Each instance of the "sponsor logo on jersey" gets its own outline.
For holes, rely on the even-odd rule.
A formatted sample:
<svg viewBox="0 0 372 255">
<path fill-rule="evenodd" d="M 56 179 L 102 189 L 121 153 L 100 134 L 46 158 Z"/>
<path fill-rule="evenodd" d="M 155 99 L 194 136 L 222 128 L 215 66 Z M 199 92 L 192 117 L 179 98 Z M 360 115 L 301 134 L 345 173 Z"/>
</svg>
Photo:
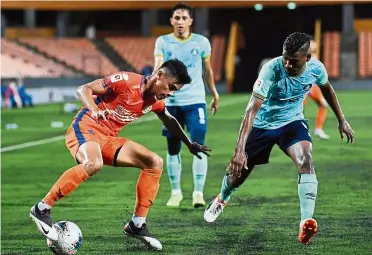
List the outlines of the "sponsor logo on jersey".
<svg viewBox="0 0 372 255">
<path fill-rule="evenodd" d="M 308 91 L 309 91 L 312 86 L 312 84 L 308 84 L 304 86 L 303 89 L 303 90 L 307 92 Z"/>
<path fill-rule="evenodd" d="M 191 55 L 195 56 L 198 55 L 199 55 L 199 53 L 198 49 L 194 48 L 191 50 Z"/>
</svg>

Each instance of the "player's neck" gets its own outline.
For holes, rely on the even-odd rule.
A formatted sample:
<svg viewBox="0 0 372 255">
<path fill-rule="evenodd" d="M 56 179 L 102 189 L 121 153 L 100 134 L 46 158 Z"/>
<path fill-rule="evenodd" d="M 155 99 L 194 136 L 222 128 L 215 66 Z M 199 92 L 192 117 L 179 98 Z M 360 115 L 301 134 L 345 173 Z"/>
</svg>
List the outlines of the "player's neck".
<svg viewBox="0 0 372 255">
<path fill-rule="evenodd" d="M 154 83 L 156 78 L 155 75 L 151 75 L 147 77 L 144 80 L 143 84 L 140 89 L 141 91 L 142 98 L 144 98 L 148 97 L 148 92 L 151 88 L 153 84 Z"/>
<path fill-rule="evenodd" d="M 173 33 L 176 38 L 180 40 L 184 40 L 188 39 L 191 35 L 191 32 L 189 31 L 182 33 L 175 32 Z"/>
</svg>

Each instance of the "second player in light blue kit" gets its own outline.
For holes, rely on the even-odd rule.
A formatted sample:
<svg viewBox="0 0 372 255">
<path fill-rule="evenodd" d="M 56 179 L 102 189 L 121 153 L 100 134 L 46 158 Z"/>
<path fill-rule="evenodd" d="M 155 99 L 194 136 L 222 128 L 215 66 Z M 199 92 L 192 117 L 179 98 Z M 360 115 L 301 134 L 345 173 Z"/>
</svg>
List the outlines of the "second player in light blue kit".
<svg viewBox="0 0 372 255">
<path fill-rule="evenodd" d="M 201 35 L 189 32 L 193 21 L 191 8 L 183 4 L 177 4 L 172 11 L 172 15 L 170 19 L 174 32 L 157 38 L 154 52 L 155 58 L 154 72 L 161 64 L 169 59 L 177 58 L 185 64 L 192 79 L 192 82 L 173 95 L 166 99 L 166 105 L 168 112 L 176 118 L 182 127 L 186 127 L 191 137 L 191 141 L 204 145 L 207 128 L 207 118 L 204 80 L 206 82 L 214 98 L 211 105 L 211 114 L 214 115 L 218 109 L 219 100 L 219 96 L 216 90 L 210 61 L 211 51 L 211 47 L 207 38 Z M 168 150 L 167 159 L 167 170 L 172 189 L 171 196 L 166 206 L 178 207 L 183 198 L 180 184 L 181 176 L 181 159 L 180 155 L 181 145 L 181 141 L 173 135 L 170 131 L 163 127 L 163 134 L 167 139 Z M 207 172 L 207 156 L 200 154 L 201 160 L 194 156 L 192 166 L 194 185 L 193 200 L 192 204 L 195 208 L 200 207 L 205 205 L 203 193 Z"/>
<path fill-rule="evenodd" d="M 227 168 L 228 172 L 223 179 L 220 193 L 207 207 L 204 214 L 204 219 L 208 222 L 214 222 L 221 213 L 229 200 L 231 195 L 246 179 L 256 165 L 268 163 L 271 151 L 275 143 L 288 156 L 292 159 L 298 170 L 298 194 L 300 202 L 300 209 L 301 215 L 298 239 L 303 244 L 307 245 L 312 237 L 318 230 L 317 222 L 313 219 L 318 183 L 315 172 L 312 157 L 312 142 L 307 123 L 304 119 L 302 105 L 305 97 L 313 84 L 318 84 L 325 98 L 335 114 L 339 122 L 339 130 L 341 137 L 347 136 L 347 142 L 354 142 L 354 133 L 343 114 L 335 93 L 328 80 L 328 76 L 324 66 L 319 60 L 311 59 L 310 48 L 310 38 L 307 34 L 295 32 L 287 37 L 283 46 L 283 55 L 273 59 L 263 66 L 254 85 L 253 92 L 247 107 L 245 115 L 241 125 L 234 155 Z M 273 176 L 281 173 L 273 169 Z"/>
</svg>

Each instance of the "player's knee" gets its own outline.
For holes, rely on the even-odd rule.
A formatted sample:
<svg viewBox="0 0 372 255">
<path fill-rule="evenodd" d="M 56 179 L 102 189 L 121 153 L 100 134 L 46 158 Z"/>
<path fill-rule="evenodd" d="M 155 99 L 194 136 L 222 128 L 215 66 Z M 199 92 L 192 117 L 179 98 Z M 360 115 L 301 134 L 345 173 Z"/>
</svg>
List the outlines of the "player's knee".
<svg viewBox="0 0 372 255">
<path fill-rule="evenodd" d="M 175 155 L 179 154 L 179 153 L 181 149 L 181 142 L 177 139 L 170 138 L 172 139 L 168 139 L 167 144 L 168 142 L 168 151 L 169 155 Z"/>
<path fill-rule="evenodd" d="M 314 173 L 314 169 L 312 157 L 311 152 L 307 152 L 305 153 L 299 157 L 298 168 L 299 168 L 299 172 L 305 174 Z"/>
<path fill-rule="evenodd" d="M 162 169 L 163 167 L 163 159 L 159 156 L 156 154 L 154 154 L 150 156 L 147 164 L 147 168 L 156 169 Z"/>
<path fill-rule="evenodd" d="M 202 145 L 204 145 L 205 140 L 206 130 L 204 129 L 196 129 L 191 132 L 191 139 L 192 141 Z"/>
<path fill-rule="evenodd" d="M 83 161 L 83 166 L 85 170 L 86 170 L 90 177 L 91 176 L 95 174 L 103 168 L 103 161 L 98 159 L 96 160 L 87 159 Z"/>
</svg>

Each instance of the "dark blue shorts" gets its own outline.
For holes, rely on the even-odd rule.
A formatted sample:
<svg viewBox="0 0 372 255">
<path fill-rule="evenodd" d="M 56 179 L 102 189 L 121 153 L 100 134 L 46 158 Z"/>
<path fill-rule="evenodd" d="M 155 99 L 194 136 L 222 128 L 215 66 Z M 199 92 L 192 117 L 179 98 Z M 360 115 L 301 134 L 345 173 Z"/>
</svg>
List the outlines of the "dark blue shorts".
<svg viewBox="0 0 372 255">
<path fill-rule="evenodd" d="M 290 123 L 284 126 L 277 129 L 270 130 L 257 128 L 253 127 L 248 137 L 246 144 L 245 151 L 247 155 L 248 163 L 249 166 L 264 164 L 268 163 L 270 154 L 273 147 L 276 143 L 280 148 L 281 150 L 287 154 L 287 148 L 296 143 L 300 141 L 306 141 L 313 142 L 309 133 L 309 127 L 306 120 L 299 120 Z"/>
<path fill-rule="evenodd" d="M 192 104 L 194 105 L 180 106 L 168 106 L 166 107 L 168 111 L 171 115 L 175 117 L 182 127 L 182 128 L 186 128 L 190 135 L 191 140 L 200 144 L 204 144 L 205 140 L 205 136 L 207 131 L 207 121 L 206 108 L 206 104 Z M 162 131 L 162 135 L 170 139 L 174 137 L 172 133 L 163 125 Z"/>
</svg>

